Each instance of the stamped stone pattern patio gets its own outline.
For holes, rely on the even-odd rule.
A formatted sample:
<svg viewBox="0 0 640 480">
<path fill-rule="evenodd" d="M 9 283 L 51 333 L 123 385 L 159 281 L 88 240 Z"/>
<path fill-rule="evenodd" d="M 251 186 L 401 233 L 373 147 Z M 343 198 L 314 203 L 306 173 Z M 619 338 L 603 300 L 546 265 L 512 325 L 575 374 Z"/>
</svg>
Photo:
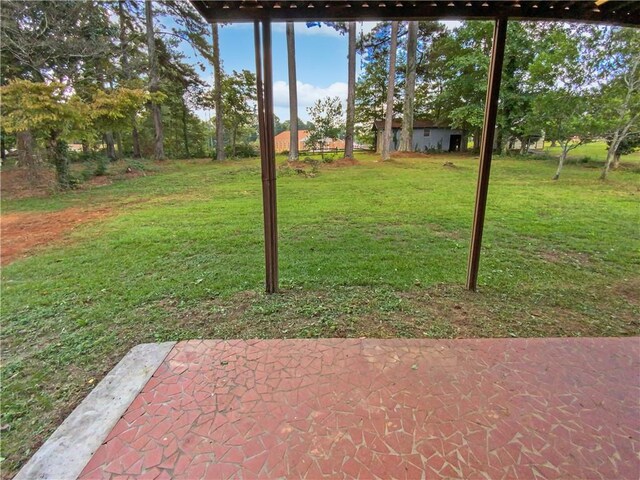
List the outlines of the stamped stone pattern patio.
<svg viewBox="0 0 640 480">
<path fill-rule="evenodd" d="M 640 338 L 598 339 L 382 340 L 360 339 L 221 341 L 190 341 L 177 344 L 86 466 L 80 478 L 192 479 L 203 478 L 469 478 L 490 479 L 541 478 L 636 479 L 640 477 Z"/>
</svg>

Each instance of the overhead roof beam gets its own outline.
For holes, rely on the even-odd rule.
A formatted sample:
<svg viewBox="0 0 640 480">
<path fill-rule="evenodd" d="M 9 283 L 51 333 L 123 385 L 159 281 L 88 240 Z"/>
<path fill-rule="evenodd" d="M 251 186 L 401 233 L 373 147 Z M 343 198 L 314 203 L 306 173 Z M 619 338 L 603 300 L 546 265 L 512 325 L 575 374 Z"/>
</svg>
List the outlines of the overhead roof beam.
<svg viewBox="0 0 640 480">
<path fill-rule="evenodd" d="M 505 18 L 512 20 L 555 21 L 577 21 L 630 26 L 640 26 L 640 15 L 638 15 L 638 2 L 611 0 L 598 5 L 595 1 L 495 0 L 438 0 L 434 1 L 420 0 L 403 1 L 393 0 L 316 0 L 310 1 L 278 0 L 192 0 L 193 4 L 209 22 L 246 22 L 258 20 L 283 21 L 336 21 L 357 20 L 468 19 L 474 20 Z"/>
</svg>

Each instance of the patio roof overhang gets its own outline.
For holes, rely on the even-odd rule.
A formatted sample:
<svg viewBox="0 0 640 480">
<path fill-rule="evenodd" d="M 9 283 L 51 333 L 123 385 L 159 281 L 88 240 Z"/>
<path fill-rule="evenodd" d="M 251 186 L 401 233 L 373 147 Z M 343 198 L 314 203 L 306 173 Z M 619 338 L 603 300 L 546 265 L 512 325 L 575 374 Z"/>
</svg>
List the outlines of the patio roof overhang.
<svg viewBox="0 0 640 480">
<path fill-rule="evenodd" d="M 575 21 L 639 27 L 640 23 L 640 1 L 598 0 L 569 1 L 531 0 L 442 0 L 438 1 L 416 0 L 309 0 L 302 1 L 285 0 L 190 0 L 194 6 L 209 23 L 242 22 L 254 22 L 258 115 L 262 178 L 266 279 L 266 292 L 273 293 L 278 292 L 278 250 L 276 182 L 273 112 L 273 83 L 271 49 L 271 23 L 275 21 L 349 21 L 372 20 L 494 20 L 494 27 L 479 162 L 479 170 L 467 271 L 466 288 L 475 292 L 477 285 L 480 257 L 498 107 L 499 94 L 507 33 L 507 20 L 552 21 Z"/>
<path fill-rule="evenodd" d="M 615 0 L 601 1 L 586 0 L 578 1 L 519 0 L 441 0 L 437 1 L 417 0 L 263 0 L 191 0 L 194 6 L 208 22 L 246 22 L 258 20 L 267 20 L 275 22 L 290 21 L 340 21 L 437 19 L 464 20 L 489 20 L 499 18 L 514 20 L 553 21 L 577 21 L 632 26 L 640 25 L 640 2 Z"/>
</svg>

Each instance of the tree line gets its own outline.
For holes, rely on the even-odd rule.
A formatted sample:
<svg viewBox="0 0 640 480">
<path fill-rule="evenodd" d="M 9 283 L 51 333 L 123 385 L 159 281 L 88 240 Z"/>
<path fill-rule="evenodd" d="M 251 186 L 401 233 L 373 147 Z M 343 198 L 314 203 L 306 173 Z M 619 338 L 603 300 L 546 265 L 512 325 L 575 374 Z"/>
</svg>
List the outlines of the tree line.
<svg viewBox="0 0 640 480">
<path fill-rule="evenodd" d="M 25 1 L 5 0 L 0 11 L 2 55 L 0 78 L 2 97 L 1 148 L 3 156 L 10 147 L 17 148 L 19 164 L 27 166 L 40 162 L 42 155 L 55 165 L 59 186 L 67 189 L 70 185 L 69 161 L 64 149 L 67 142 L 80 143 L 86 156 L 103 146 L 108 159 L 113 160 L 123 156 L 156 158 L 204 156 L 211 131 L 210 126 L 196 115 L 196 109 L 208 107 L 214 96 L 200 75 L 206 65 L 221 61 L 213 48 L 209 27 L 188 2 L 177 0 L 120 0 L 109 2 L 89 0 L 73 2 Z M 226 83 L 231 91 L 225 97 L 231 134 L 236 136 L 244 124 L 231 119 L 237 109 L 251 110 L 251 96 L 237 100 L 244 92 L 253 92 L 246 86 L 256 84 L 252 72 L 235 72 L 214 84 Z M 186 58 L 185 47 L 193 50 L 196 61 Z"/>
<path fill-rule="evenodd" d="M 522 153 L 526 152 L 531 141 L 542 137 L 561 147 L 558 166 L 554 179 L 558 179 L 569 151 L 585 143 L 604 138 L 608 144 L 607 157 L 600 177 L 604 179 L 611 168 L 616 168 L 620 156 L 640 147 L 640 33 L 635 29 L 564 23 L 510 22 L 508 29 L 494 150 L 503 153 L 510 151 L 517 142 Z M 371 135 L 370 126 L 374 120 L 385 119 L 382 157 L 388 159 L 392 117 L 403 118 L 399 150 L 410 151 L 414 118 L 426 118 L 464 131 L 472 138 L 474 151 L 479 149 L 481 135 L 492 34 L 492 22 L 463 22 L 456 28 L 448 29 L 441 22 L 381 22 L 367 35 L 359 38 L 358 49 L 363 54 L 363 69 L 356 86 L 356 122 L 361 126 L 360 137 Z"/>
<path fill-rule="evenodd" d="M 248 70 L 225 72 L 219 42 L 219 25 L 207 25 L 189 3 L 177 0 L 134 0 L 62 2 L 4 0 L 0 11 L 2 54 L 0 73 L 2 93 L 1 152 L 15 146 L 23 166 L 39 161 L 41 153 L 55 166 L 61 188 L 71 187 L 66 141 L 80 142 L 87 157 L 101 148 L 110 161 L 124 156 L 156 158 L 203 156 L 213 149 L 215 159 L 255 154 L 257 131 L 255 74 Z M 391 119 L 402 118 L 399 151 L 412 151 L 413 120 L 423 118 L 464 131 L 477 149 L 480 141 L 493 22 L 463 22 L 453 29 L 435 21 L 380 22 L 369 33 L 356 36 L 356 22 L 311 23 L 297 28 L 333 28 L 345 36 L 348 44 L 346 120 L 338 99 L 321 99 L 308 110 L 313 122 L 300 126 L 296 86 L 295 24 L 286 23 L 290 116 L 284 123 L 275 117 L 275 131 L 291 130 L 289 161 L 298 160 L 298 133 L 304 126 L 311 130 L 310 142 L 320 144 L 328 137 L 344 137 L 346 157 L 352 157 L 355 138 L 361 143 L 372 142 L 372 122 L 385 119 L 382 158 L 390 158 Z M 633 29 L 559 23 L 510 22 L 508 33 L 495 148 L 499 152 L 511 151 L 517 142 L 524 153 L 532 140 L 542 136 L 562 147 L 555 179 L 559 176 L 568 153 L 579 145 L 602 137 L 609 143 L 602 178 L 617 165 L 620 156 L 638 147 L 640 108 L 640 34 Z M 206 65 L 213 65 L 213 89 L 200 77 Z M 201 120 L 195 112 L 206 108 L 214 114 L 211 122 Z M 185 48 L 191 49 L 196 60 L 185 58 Z M 356 78 L 357 54 L 361 62 L 361 74 Z"/>
</svg>

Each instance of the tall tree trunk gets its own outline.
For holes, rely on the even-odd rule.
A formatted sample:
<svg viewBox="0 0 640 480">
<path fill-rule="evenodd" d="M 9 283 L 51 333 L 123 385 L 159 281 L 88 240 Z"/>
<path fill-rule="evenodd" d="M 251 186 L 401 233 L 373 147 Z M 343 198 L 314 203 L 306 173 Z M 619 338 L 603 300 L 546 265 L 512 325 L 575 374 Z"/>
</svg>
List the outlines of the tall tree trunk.
<svg viewBox="0 0 640 480">
<path fill-rule="evenodd" d="M 295 52 L 295 39 L 294 24 L 291 22 L 287 22 L 286 27 L 287 50 L 288 68 L 289 94 L 290 120 L 290 135 L 289 162 L 297 161 L 299 157 L 298 144 L 299 144 L 298 123 L 297 94 L 297 82 Z"/>
<path fill-rule="evenodd" d="M 189 149 L 188 131 L 187 124 L 187 112 L 188 112 L 187 108 L 183 98 L 182 109 L 182 126 L 184 146 L 187 158 L 191 157 Z"/>
<path fill-rule="evenodd" d="M 218 25 L 212 22 L 211 27 L 212 36 L 213 56 L 214 84 L 214 104 L 216 115 L 216 159 L 222 162 L 225 158 L 224 141 L 223 106 L 222 101 L 222 77 L 223 77 L 220 53 Z"/>
<path fill-rule="evenodd" d="M 234 127 L 232 133 L 232 157 L 236 158 L 236 147 L 237 131 L 237 127 Z"/>
<path fill-rule="evenodd" d="M 117 157 L 115 149 L 114 134 L 110 131 L 105 133 L 103 137 L 106 147 L 106 154 L 110 161 L 116 161 Z"/>
<path fill-rule="evenodd" d="M 356 67 L 356 22 L 349 22 L 348 27 L 348 89 L 346 115 L 345 151 L 344 158 L 353 158 L 354 142 L 355 116 L 355 99 Z"/>
<path fill-rule="evenodd" d="M 128 34 L 126 26 L 125 7 L 125 0 L 119 0 L 118 6 L 119 18 L 121 57 L 121 61 L 124 79 L 127 81 L 131 80 L 131 72 L 127 50 L 128 46 Z M 131 131 L 132 138 L 133 158 L 141 158 L 141 154 L 139 137 L 139 133 L 137 128 L 136 115 L 132 114 L 130 118 Z"/>
<path fill-rule="evenodd" d="M 399 150 L 405 152 L 409 152 L 413 151 L 413 135 L 414 113 L 414 104 L 416 77 L 416 61 L 417 45 L 418 25 L 418 21 L 409 21 L 408 26 L 407 56 L 405 95 L 403 109 L 403 114 L 402 127 Z"/>
<path fill-rule="evenodd" d="M 142 158 L 141 152 L 139 132 L 137 126 L 136 122 L 135 115 L 132 115 L 131 123 L 133 124 L 132 131 L 132 138 L 133 158 Z"/>
<path fill-rule="evenodd" d="M 554 180 L 558 180 L 560 176 L 563 167 L 567 156 L 568 150 L 568 141 L 567 143 L 561 144 L 562 150 L 559 160 L 557 169 L 552 179 Z"/>
<path fill-rule="evenodd" d="M 460 152 L 465 152 L 465 154 L 468 150 L 468 138 L 469 134 L 467 130 L 463 130 L 461 137 Z"/>
<path fill-rule="evenodd" d="M 529 141 L 528 138 L 522 137 L 521 136 L 520 141 L 521 143 L 519 153 L 521 155 L 523 155 L 528 152 L 528 145 Z"/>
<path fill-rule="evenodd" d="M 627 121 L 624 125 L 616 129 L 611 142 L 609 146 L 607 156 L 603 170 L 600 177 L 601 180 L 605 180 L 609 171 L 614 164 L 617 169 L 617 161 L 619 161 L 619 156 L 617 153 L 621 144 L 627 137 L 631 128 L 640 117 L 640 112 L 629 119 Z M 626 102 L 628 102 L 632 92 L 628 92 Z"/>
<path fill-rule="evenodd" d="M 48 139 L 47 140 L 47 147 L 50 159 L 54 165 L 56 170 L 57 184 L 60 189 L 65 190 L 69 189 L 71 186 L 71 182 L 68 158 L 66 154 L 64 146 L 59 142 L 59 134 L 55 131 L 51 131 Z"/>
<path fill-rule="evenodd" d="M 601 180 L 605 180 L 613 162 L 615 157 L 615 154 L 618 148 L 621 141 L 620 132 L 619 130 L 615 130 L 613 138 L 607 152 L 607 156 L 605 162 L 600 178 Z"/>
<path fill-rule="evenodd" d="M 121 63 L 123 76 L 125 80 L 130 80 L 131 77 L 129 67 L 127 48 L 128 44 L 128 39 L 126 27 L 125 6 L 125 0 L 119 0 L 118 3 L 119 29 L 119 36 L 121 55 Z"/>
<path fill-rule="evenodd" d="M 615 152 L 613 162 L 611 168 L 614 170 L 618 169 L 620 161 L 621 154 L 619 152 Z"/>
<path fill-rule="evenodd" d="M 121 61 L 124 78 L 127 81 L 131 80 L 132 76 L 128 55 L 128 45 L 129 39 L 126 25 L 125 8 L 125 0 L 119 0 L 118 6 L 119 18 L 120 35 L 121 57 Z M 132 141 L 132 152 L 133 158 L 141 158 L 141 152 L 139 134 L 137 126 L 136 115 L 132 114 L 130 118 Z"/>
<path fill-rule="evenodd" d="M 385 125 L 383 135 L 382 156 L 382 160 L 385 161 L 390 159 L 390 147 L 392 135 L 393 108 L 395 81 L 395 70 L 398 29 L 398 22 L 393 20 L 391 31 L 391 40 L 389 60 L 389 75 L 387 85 L 387 96 L 385 116 Z"/>
<path fill-rule="evenodd" d="M 24 130 L 26 131 L 17 132 L 16 137 L 16 144 L 18 152 L 18 165 L 24 167 L 31 167 L 35 165 L 37 161 L 34 151 L 34 142 L 32 134 L 30 130 Z"/>
<path fill-rule="evenodd" d="M 117 149 L 117 157 L 119 158 L 123 158 L 124 156 L 124 151 L 122 139 L 122 136 L 120 132 L 116 132 L 114 135 L 116 143 Z"/>
<path fill-rule="evenodd" d="M 496 127 L 496 133 L 492 150 L 496 153 L 500 154 L 502 153 L 503 141 L 503 129 L 498 127 L 497 129 Z"/>
<path fill-rule="evenodd" d="M 0 160 L 3 165 L 6 161 L 6 156 L 5 141 L 4 134 L 0 134 Z"/>
<path fill-rule="evenodd" d="M 146 31 L 149 62 L 149 92 L 154 93 L 159 90 L 159 80 L 158 63 L 155 45 L 155 38 L 153 20 L 153 13 L 152 0 L 145 0 Z M 164 137 L 161 111 L 160 107 L 153 99 L 150 104 L 155 133 L 154 138 L 154 156 L 156 160 L 165 160 L 165 156 L 163 143 Z"/>
</svg>

